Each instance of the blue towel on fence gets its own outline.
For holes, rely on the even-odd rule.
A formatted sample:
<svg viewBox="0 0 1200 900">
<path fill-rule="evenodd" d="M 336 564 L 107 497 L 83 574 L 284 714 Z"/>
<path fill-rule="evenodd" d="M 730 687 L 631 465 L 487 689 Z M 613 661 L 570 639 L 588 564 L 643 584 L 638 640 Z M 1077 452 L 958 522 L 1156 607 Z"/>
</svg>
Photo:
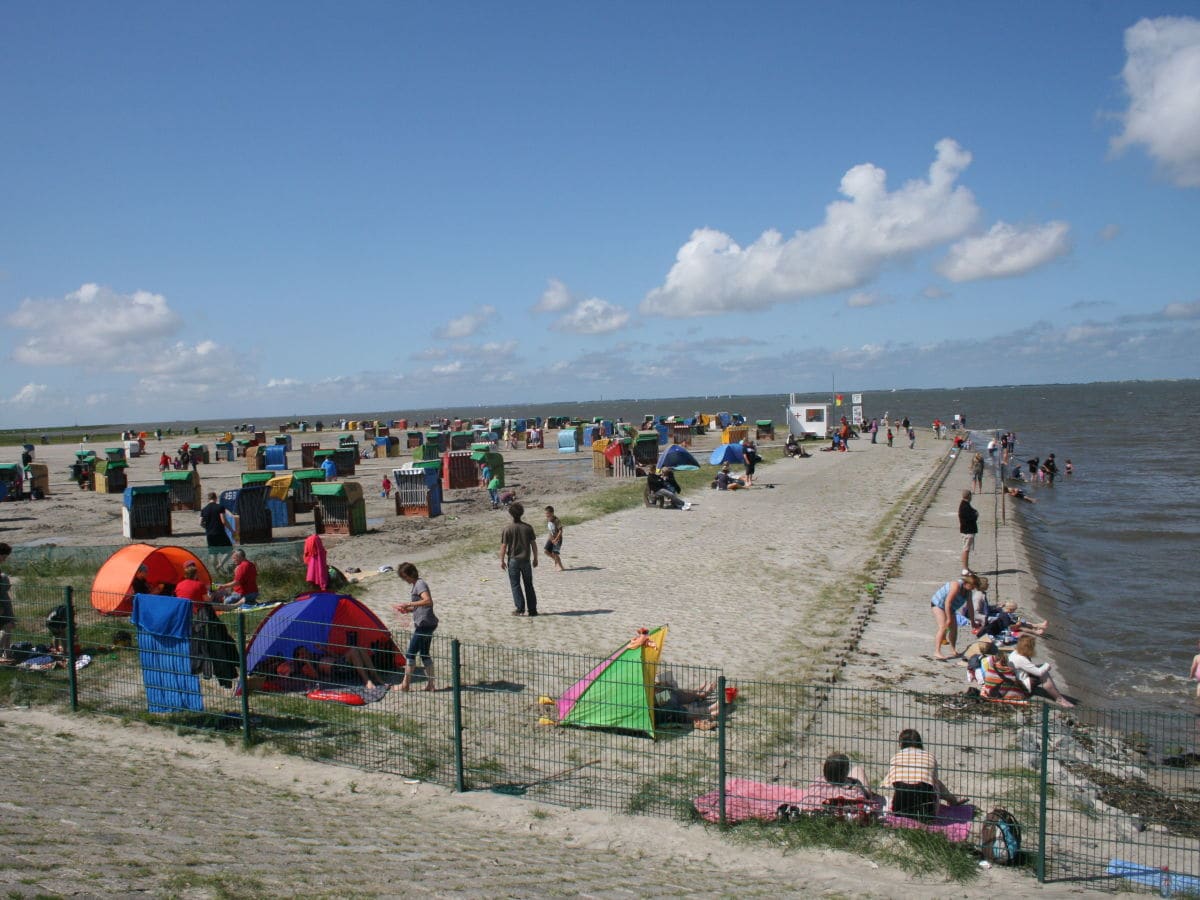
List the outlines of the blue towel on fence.
<svg viewBox="0 0 1200 900">
<path fill-rule="evenodd" d="M 191 633 L 191 601 L 186 599 L 137 594 L 134 599 L 131 621 L 137 628 L 139 655 L 149 712 L 203 711 L 204 705 L 198 676 L 192 674 L 190 649 Z"/>
</svg>

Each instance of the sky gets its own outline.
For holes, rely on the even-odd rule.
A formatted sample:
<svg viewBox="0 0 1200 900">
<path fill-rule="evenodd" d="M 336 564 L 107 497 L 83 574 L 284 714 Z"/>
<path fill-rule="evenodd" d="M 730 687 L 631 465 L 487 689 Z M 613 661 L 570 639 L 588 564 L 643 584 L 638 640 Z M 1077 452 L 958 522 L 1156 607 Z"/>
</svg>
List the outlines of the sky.
<svg viewBox="0 0 1200 900">
<path fill-rule="evenodd" d="M 614 3 L 8 3 L 0 43 L 0 426 L 110 423 L 698 395 L 957 386 L 1200 377 L 1200 22 L 1194 2 Z"/>
</svg>

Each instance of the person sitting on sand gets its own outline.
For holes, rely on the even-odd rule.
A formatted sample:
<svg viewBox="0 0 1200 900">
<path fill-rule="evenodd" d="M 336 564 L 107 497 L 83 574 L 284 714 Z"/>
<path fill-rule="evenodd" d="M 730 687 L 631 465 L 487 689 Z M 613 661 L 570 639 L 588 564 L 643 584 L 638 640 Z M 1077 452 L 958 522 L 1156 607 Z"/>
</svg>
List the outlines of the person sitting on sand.
<svg viewBox="0 0 1200 900">
<path fill-rule="evenodd" d="M 653 505 L 656 500 L 663 500 L 673 508 L 688 510 L 692 505 L 684 500 L 671 488 L 667 480 L 656 471 L 655 467 L 651 466 L 647 473 L 646 494 L 646 505 Z"/>
<path fill-rule="evenodd" d="M 814 780 L 803 790 L 801 798 L 796 805 L 800 811 L 812 812 L 838 805 L 846 801 L 882 807 L 884 799 L 870 791 L 866 786 L 866 774 L 860 765 L 852 767 L 849 757 L 844 753 L 832 753 L 826 759 L 822 767 L 822 777 Z"/>
<path fill-rule="evenodd" d="M 1028 699 L 1028 693 L 1024 685 L 1019 680 L 1007 657 L 998 651 L 982 655 L 980 662 L 980 673 L 983 684 L 980 695 L 987 699 L 997 701 L 1024 701 Z"/>
<path fill-rule="evenodd" d="M 1039 687 L 1052 698 L 1063 708 L 1073 708 L 1075 704 L 1065 697 L 1057 687 L 1049 673 L 1051 663 L 1036 665 L 1033 660 L 1036 644 L 1035 637 L 1027 634 L 1019 637 L 1015 650 L 1009 654 L 1009 663 L 1016 672 L 1017 677 L 1030 693 Z"/>
<path fill-rule="evenodd" d="M 799 455 L 800 451 L 800 446 L 795 435 L 789 433 L 785 445 L 785 455 L 789 458 Z"/>
<path fill-rule="evenodd" d="M 714 697 L 715 683 L 708 681 L 695 690 L 680 689 L 672 672 L 668 669 L 662 669 L 656 679 L 654 699 L 656 721 L 663 725 L 690 725 L 699 730 L 710 730 L 716 727 L 716 719 L 719 709 L 719 702 Z"/>
<path fill-rule="evenodd" d="M 881 783 L 881 787 L 892 787 L 894 791 L 890 811 L 895 815 L 930 823 L 936 818 L 939 802 L 952 806 L 965 804 L 969 798 L 955 796 L 940 780 L 936 758 L 932 753 L 924 749 L 921 735 L 916 729 L 903 729 L 899 735 L 899 751 L 892 756 L 887 774 Z"/>
<path fill-rule="evenodd" d="M 1038 623 L 1020 618 L 1017 612 L 1017 602 L 1009 600 L 1002 605 L 1002 613 L 1009 619 L 1008 629 L 1014 633 L 1019 631 L 1043 636 L 1048 626 L 1048 619 Z"/>
</svg>

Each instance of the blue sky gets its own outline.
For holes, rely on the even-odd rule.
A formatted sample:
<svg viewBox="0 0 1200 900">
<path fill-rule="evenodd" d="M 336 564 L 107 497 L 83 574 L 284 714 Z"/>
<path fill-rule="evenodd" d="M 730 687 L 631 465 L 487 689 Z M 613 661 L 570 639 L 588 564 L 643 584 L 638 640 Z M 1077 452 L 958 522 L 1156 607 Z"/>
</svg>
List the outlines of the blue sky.
<svg viewBox="0 0 1200 900">
<path fill-rule="evenodd" d="M 1200 376 L 1200 23 L 1193 3 L 615 4 L 10 4 L 0 40 L 0 425 L 369 411 L 445 405 L 825 389 L 833 375 L 845 389 Z"/>
</svg>

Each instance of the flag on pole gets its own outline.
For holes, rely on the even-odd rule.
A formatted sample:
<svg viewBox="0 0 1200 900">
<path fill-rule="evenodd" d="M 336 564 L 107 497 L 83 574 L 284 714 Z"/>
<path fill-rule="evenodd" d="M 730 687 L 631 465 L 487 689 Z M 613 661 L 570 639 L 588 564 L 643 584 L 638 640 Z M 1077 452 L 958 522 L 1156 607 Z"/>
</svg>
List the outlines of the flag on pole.
<svg viewBox="0 0 1200 900">
<path fill-rule="evenodd" d="M 835 394 L 835 405 L 839 407 L 843 404 L 843 394 Z"/>
</svg>

